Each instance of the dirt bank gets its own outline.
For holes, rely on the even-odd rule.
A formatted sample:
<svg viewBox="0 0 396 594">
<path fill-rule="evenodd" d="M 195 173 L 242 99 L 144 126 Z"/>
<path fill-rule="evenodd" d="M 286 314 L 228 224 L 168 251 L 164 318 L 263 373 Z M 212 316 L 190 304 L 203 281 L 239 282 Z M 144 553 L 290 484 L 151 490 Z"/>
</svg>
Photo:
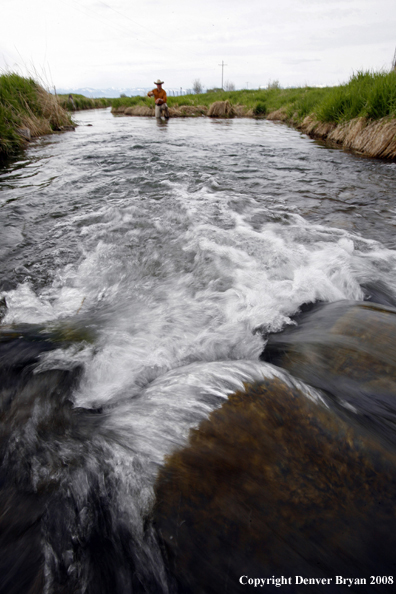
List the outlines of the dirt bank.
<svg viewBox="0 0 396 594">
<path fill-rule="evenodd" d="M 184 105 L 177 107 L 169 107 L 169 111 L 170 117 L 196 117 L 205 116 L 217 118 L 249 117 L 253 116 L 252 110 L 248 110 L 245 106 L 239 105 L 231 105 L 228 101 L 220 102 L 220 101 L 212 104 L 208 107 L 204 105 L 190 106 L 192 105 Z M 138 116 L 143 116 L 154 117 L 155 113 L 154 106 L 137 105 L 132 107 L 121 106 L 112 109 L 112 113 L 115 115 Z"/>
<path fill-rule="evenodd" d="M 267 119 L 274 121 L 284 121 L 295 127 L 312 138 L 323 140 L 327 142 L 334 143 L 346 150 L 351 150 L 357 152 L 362 155 L 373 158 L 396 159 L 396 119 L 388 117 L 373 121 L 363 118 L 355 118 L 349 121 L 340 124 L 320 122 L 312 116 L 308 116 L 301 122 L 288 119 L 284 110 L 281 109 L 268 115 Z"/>
<path fill-rule="evenodd" d="M 155 107 L 140 105 L 130 107 L 122 106 L 112 109 L 112 113 L 116 115 L 137 116 L 145 116 L 154 117 L 155 113 Z M 208 108 L 205 106 L 182 106 L 178 107 L 169 107 L 169 113 L 170 117 L 199 117 L 208 113 Z"/>
<path fill-rule="evenodd" d="M 351 150 L 372 158 L 396 159 L 396 119 L 388 117 L 373 121 L 366 118 L 356 118 L 341 124 L 320 122 L 312 115 L 307 116 L 303 121 L 288 118 L 285 109 L 279 109 L 266 115 L 266 119 L 273 121 L 283 121 L 296 128 L 313 138 L 319 139 L 336 144 L 346 150 Z M 205 116 L 219 118 L 250 117 L 256 117 L 253 110 L 241 105 L 231 105 L 228 101 L 212 103 L 209 108 L 203 105 L 197 106 L 191 106 L 169 107 L 170 117 L 192 117 Z M 140 105 L 131 107 L 121 106 L 117 108 L 113 108 L 112 113 L 117 115 L 138 116 L 154 116 L 154 107 Z"/>
<path fill-rule="evenodd" d="M 375 121 L 371 121 L 364 118 L 356 118 L 340 125 L 317 123 L 314 119 L 306 118 L 299 128 L 313 138 L 319 138 L 339 144 L 344 149 L 356 151 L 366 156 L 371 157 L 390 159 L 396 159 L 396 120 L 392 118 L 385 118 Z"/>
</svg>

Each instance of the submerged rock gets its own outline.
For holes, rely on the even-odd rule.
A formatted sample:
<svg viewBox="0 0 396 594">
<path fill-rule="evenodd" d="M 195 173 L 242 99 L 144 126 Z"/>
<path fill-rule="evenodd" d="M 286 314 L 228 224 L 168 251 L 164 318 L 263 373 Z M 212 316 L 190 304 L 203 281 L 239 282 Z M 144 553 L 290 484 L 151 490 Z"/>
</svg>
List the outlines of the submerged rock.
<svg viewBox="0 0 396 594">
<path fill-rule="evenodd" d="M 63 125 L 65 126 L 61 126 L 60 129 L 62 131 L 75 131 L 76 126 L 70 125 Z"/>
<path fill-rule="evenodd" d="M 344 591 L 344 586 L 334 584 L 336 575 L 357 576 L 367 579 L 366 591 L 375 591 L 383 586 L 370 586 L 370 575 L 392 575 L 394 570 L 394 552 L 396 544 L 396 510 L 394 504 L 396 481 L 396 456 L 368 435 L 361 427 L 325 405 L 293 382 L 276 378 L 246 386 L 245 390 L 231 395 L 226 403 L 191 433 L 189 446 L 171 456 L 157 479 L 154 519 L 180 593 L 191 594 L 247 591 L 247 578 L 290 577 L 291 581 L 282 585 L 282 592 L 300 592 L 294 576 L 331 579 L 325 591 Z M 275 583 L 267 582 L 262 591 L 278 591 Z M 307 584 L 303 592 L 318 592 L 318 586 Z"/>
<path fill-rule="evenodd" d="M 395 426 L 396 420 L 396 308 L 368 302 L 340 301 L 334 303 L 316 304 L 312 311 L 301 313 L 296 319 L 298 325 L 287 327 L 283 332 L 270 336 L 261 358 L 287 370 L 294 376 L 317 388 L 323 389 L 339 403 L 354 413 L 361 422 L 396 444 Z"/>
</svg>

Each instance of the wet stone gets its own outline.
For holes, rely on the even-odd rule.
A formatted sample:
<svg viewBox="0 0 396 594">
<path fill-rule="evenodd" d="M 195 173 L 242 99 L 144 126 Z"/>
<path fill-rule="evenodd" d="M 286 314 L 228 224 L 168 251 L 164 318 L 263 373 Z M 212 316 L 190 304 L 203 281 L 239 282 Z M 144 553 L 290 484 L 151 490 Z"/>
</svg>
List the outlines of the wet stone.
<svg viewBox="0 0 396 594">
<path fill-rule="evenodd" d="M 366 434 L 360 426 L 320 402 L 314 402 L 297 385 L 276 378 L 247 386 L 245 390 L 231 395 L 226 403 L 191 433 L 189 445 L 169 458 L 157 481 L 154 520 L 180 593 L 238 592 L 247 590 L 239 581 L 240 576 L 303 575 L 320 578 L 341 575 L 369 576 L 371 572 L 392 574 L 396 541 L 396 514 L 393 501 L 396 484 L 396 456 Z M 281 586 L 283 592 L 296 592 L 294 584 Z M 307 586 L 306 592 L 316 592 Z"/>
<path fill-rule="evenodd" d="M 358 413 L 359 422 L 375 430 L 378 435 L 396 444 L 395 429 L 396 417 L 396 308 L 369 302 L 344 301 L 325 304 L 316 304 L 311 311 L 304 312 L 296 318 L 297 325 L 288 327 L 283 332 L 271 335 L 261 357 L 262 359 L 285 369 L 294 376 L 317 388 L 324 390 L 337 402 L 351 411 L 354 416 Z"/>
</svg>

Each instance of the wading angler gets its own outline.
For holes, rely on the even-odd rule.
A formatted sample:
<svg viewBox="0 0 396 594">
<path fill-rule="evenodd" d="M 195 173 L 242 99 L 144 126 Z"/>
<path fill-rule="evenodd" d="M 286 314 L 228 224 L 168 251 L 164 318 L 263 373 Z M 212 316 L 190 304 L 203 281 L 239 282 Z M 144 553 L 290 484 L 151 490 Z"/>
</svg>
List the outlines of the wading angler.
<svg viewBox="0 0 396 594">
<path fill-rule="evenodd" d="M 165 119 L 169 119 L 169 112 L 167 104 L 167 95 L 165 91 L 162 87 L 163 82 L 159 79 L 153 84 L 156 84 L 156 88 L 148 92 L 149 98 L 154 96 L 155 100 L 155 118 L 161 118 L 162 115 L 164 115 Z"/>
</svg>

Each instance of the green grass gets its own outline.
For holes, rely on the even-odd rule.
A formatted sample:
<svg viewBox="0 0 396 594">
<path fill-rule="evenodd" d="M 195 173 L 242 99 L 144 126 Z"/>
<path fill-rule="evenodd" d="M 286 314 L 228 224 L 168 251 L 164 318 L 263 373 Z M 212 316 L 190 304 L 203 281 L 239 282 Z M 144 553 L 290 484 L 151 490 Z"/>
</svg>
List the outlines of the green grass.
<svg viewBox="0 0 396 594">
<path fill-rule="evenodd" d="M 0 154 L 11 154 L 18 150 L 21 144 L 21 139 L 16 130 L 23 125 L 22 120 L 22 116 L 30 109 L 34 111 L 39 110 L 39 108 L 36 91 L 36 83 L 31 79 L 26 79 L 13 73 L 0 76 Z"/>
<path fill-rule="evenodd" d="M 303 87 L 304 88 L 251 90 L 227 91 L 211 91 L 206 93 L 177 96 L 168 96 L 168 105 L 171 107 L 179 107 L 184 105 L 193 106 L 201 105 L 208 107 L 213 103 L 217 101 L 224 101 L 228 100 L 232 105 L 243 105 L 248 109 L 252 109 L 257 116 L 262 116 L 269 112 L 277 110 L 281 108 L 285 108 L 290 116 L 297 112 L 299 117 L 303 117 L 309 113 L 314 105 L 325 95 L 326 89 Z M 115 108 L 122 106 L 128 107 L 138 105 L 154 105 L 154 100 L 147 97 L 138 97 L 112 99 L 112 106 Z"/>
<path fill-rule="evenodd" d="M 19 126 L 17 120 L 12 111 L 6 108 L 1 102 L 1 94 L 0 96 L 0 157 L 13 154 L 19 149 L 21 142 L 20 136 L 17 134 L 16 130 Z M 0 94 L 1 92 L 1 86 L 0 88 Z"/>
<path fill-rule="evenodd" d="M 32 136 L 36 136 L 58 130 L 64 125 L 68 125 L 72 123 L 67 113 L 59 106 L 58 102 L 33 79 L 22 77 L 15 73 L 7 73 L 0 76 L 0 161 L 17 153 L 25 145 L 17 130 L 26 127 L 30 129 Z"/>
<path fill-rule="evenodd" d="M 388 116 L 396 117 L 396 72 L 385 73 L 359 72 L 352 76 L 347 84 L 334 87 L 303 87 L 283 89 L 279 88 L 273 88 L 258 90 L 252 90 L 226 91 L 218 90 L 196 95 L 168 96 L 168 106 L 177 107 L 184 105 L 202 105 L 209 107 L 213 102 L 227 100 L 233 105 L 241 105 L 253 110 L 254 115 L 261 116 L 283 108 L 289 120 L 300 121 L 310 114 L 320 121 L 338 123 L 357 117 L 364 117 L 375 120 Z M 154 100 L 146 97 L 112 99 L 112 107 L 143 105 L 154 105 Z"/>
<path fill-rule="evenodd" d="M 255 116 L 265 116 L 268 110 L 267 111 L 267 106 L 265 102 L 261 100 L 257 102 L 253 109 L 253 112 Z"/>
<path fill-rule="evenodd" d="M 358 117 L 365 117 L 374 120 L 389 116 L 396 117 L 396 71 L 388 73 L 359 72 L 351 78 L 348 84 L 332 88 L 325 99 L 317 108 L 317 116 L 319 120 L 326 122 L 343 122 Z"/>
<path fill-rule="evenodd" d="M 134 96 L 132 97 L 126 97 L 111 99 L 110 100 L 113 109 L 123 106 L 128 107 L 132 107 L 138 105 L 154 105 L 154 100 L 146 96 Z"/>
<path fill-rule="evenodd" d="M 89 109 L 102 108 L 108 107 L 112 104 L 112 100 L 104 98 L 88 98 L 80 94 L 72 94 L 74 105 L 69 99 L 69 95 L 67 94 L 58 95 L 58 99 L 61 106 L 65 109 L 69 111 L 85 110 Z"/>
</svg>

